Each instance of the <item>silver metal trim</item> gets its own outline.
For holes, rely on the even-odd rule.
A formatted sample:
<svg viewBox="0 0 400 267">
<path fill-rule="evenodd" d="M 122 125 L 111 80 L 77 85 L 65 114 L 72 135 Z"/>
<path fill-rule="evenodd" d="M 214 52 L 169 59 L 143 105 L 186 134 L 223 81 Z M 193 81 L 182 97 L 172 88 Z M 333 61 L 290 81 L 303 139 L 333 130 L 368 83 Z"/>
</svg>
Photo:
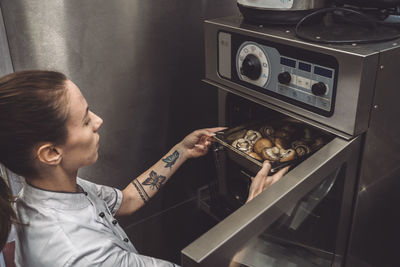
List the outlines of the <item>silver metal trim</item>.
<svg viewBox="0 0 400 267">
<path fill-rule="evenodd" d="M 336 138 L 297 167 L 290 172 L 282 179 L 250 202 L 239 209 L 191 244 L 182 250 L 182 265 L 186 267 L 191 266 L 228 266 L 229 261 L 238 250 L 251 238 L 259 234 L 297 201 L 324 179 L 324 174 L 329 173 L 346 162 L 358 157 L 360 142 L 361 138 L 358 137 L 350 141 L 347 141 L 340 138 Z"/>
</svg>

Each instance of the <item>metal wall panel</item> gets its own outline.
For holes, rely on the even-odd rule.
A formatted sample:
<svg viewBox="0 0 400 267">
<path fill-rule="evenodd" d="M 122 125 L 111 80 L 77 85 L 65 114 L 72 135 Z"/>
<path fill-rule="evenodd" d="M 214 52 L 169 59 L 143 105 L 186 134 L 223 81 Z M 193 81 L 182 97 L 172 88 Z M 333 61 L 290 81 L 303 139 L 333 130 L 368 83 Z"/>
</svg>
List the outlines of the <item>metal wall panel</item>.
<svg viewBox="0 0 400 267">
<path fill-rule="evenodd" d="M 226 0 L 204 0 L 198 1 L 176 0 L 155 0 L 151 1 L 133 0 L 0 0 L 15 70 L 32 69 L 53 69 L 63 72 L 80 87 L 92 110 L 105 120 L 100 132 L 101 137 L 98 163 L 93 166 L 80 170 L 79 175 L 95 182 L 123 188 L 136 176 L 148 168 L 177 142 L 194 129 L 217 125 L 217 93 L 215 89 L 201 83 L 204 73 L 204 59 L 203 20 L 237 13 L 236 1 Z M 142 210 L 123 222 L 128 229 L 138 220 L 157 214 L 176 204 L 183 203 L 194 196 L 196 189 L 208 181 L 213 174 L 211 158 L 208 157 L 187 163 L 152 201 Z M 148 238 L 134 238 L 137 248 L 149 247 L 149 252 L 154 242 L 148 246 Z M 145 225 L 142 231 L 153 232 Z"/>
<path fill-rule="evenodd" d="M 347 257 L 347 267 L 385 267 L 398 266 L 398 247 L 397 243 L 400 237 L 400 214 L 398 206 L 400 202 L 400 195 L 397 191 L 400 187 L 400 157 L 398 153 L 400 148 L 399 101 L 399 94 L 398 85 L 400 81 L 398 70 L 400 55 L 400 49 L 396 47 L 381 53 L 379 65 L 383 67 L 378 72 L 374 101 L 374 108 L 371 114 L 370 126 L 366 135 L 365 146 L 363 154 L 353 226 Z"/>
<path fill-rule="evenodd" d="M 3 21 L 3 18 L 1 8 L 0 9 L 0 77 L 13 71 L 13 69 L 9 50 L 7 37 Z"/>
</svg>

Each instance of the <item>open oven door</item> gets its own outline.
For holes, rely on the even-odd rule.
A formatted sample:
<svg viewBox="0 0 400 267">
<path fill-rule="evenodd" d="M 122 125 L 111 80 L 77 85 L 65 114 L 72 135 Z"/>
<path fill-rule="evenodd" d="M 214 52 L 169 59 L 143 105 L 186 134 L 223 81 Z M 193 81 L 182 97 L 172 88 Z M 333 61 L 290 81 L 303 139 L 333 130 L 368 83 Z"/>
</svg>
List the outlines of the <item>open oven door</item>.
<svg viewBox="0 0 400 267">
<path fill-rule="evenodd" d="M 356 185 L 357 169 L 359 162 L 360 144 L 363 136 L 359 136 L 351 140 L 347 140 L 337 137 L 292 170 L 283 178 L 247 204 L 242 206 L 192 243 L 182 250 L 182 266 L 295 266 L 341 266 L 346 247 L 350 221 L 354 189 Z"/>
</svg>

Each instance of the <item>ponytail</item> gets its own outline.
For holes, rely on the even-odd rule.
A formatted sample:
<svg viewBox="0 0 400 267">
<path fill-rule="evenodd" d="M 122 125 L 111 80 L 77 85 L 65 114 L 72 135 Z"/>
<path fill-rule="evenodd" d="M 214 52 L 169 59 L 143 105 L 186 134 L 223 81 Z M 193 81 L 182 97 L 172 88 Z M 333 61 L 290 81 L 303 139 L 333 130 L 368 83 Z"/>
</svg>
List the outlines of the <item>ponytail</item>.
<svg viewBox="0 0 400 267">
<path fill-rule="evenodd" d="M 10 190 L 6 183 L 4 179 L 0 176 L 0 232 L 0 250 L 3 248 L 7 241 L 8 236 L 11 229 L 11 226 L 14 221 L 16 221 L 16 216 L 11 204 L 13 202 L 13 198 L 11 194 Z"/>
</svg>

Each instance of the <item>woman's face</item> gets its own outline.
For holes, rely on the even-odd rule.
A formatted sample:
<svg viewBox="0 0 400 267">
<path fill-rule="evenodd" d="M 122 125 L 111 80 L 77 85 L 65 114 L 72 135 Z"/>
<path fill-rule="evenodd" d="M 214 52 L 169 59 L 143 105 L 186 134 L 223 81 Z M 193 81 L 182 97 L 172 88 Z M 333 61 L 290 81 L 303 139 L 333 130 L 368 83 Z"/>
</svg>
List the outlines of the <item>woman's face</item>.
<svg viewBox="0 0 400 267">
<path fill-rule="evenodd" d="M 68 101 L 68 117 L 67 124 L 68 136 L 66 142 L 61 146 L 62 150 L 62 165 L 69 170 L 76 170 L 82 167 L 95 163 L 98 157 L 99 137 L 98 131 L 103 122 L 103 120 L 95 114 L 89 110 L 88 104 L 77 86 L 72 81 L 66 80 L 66 86 Z"/>
</svg>

